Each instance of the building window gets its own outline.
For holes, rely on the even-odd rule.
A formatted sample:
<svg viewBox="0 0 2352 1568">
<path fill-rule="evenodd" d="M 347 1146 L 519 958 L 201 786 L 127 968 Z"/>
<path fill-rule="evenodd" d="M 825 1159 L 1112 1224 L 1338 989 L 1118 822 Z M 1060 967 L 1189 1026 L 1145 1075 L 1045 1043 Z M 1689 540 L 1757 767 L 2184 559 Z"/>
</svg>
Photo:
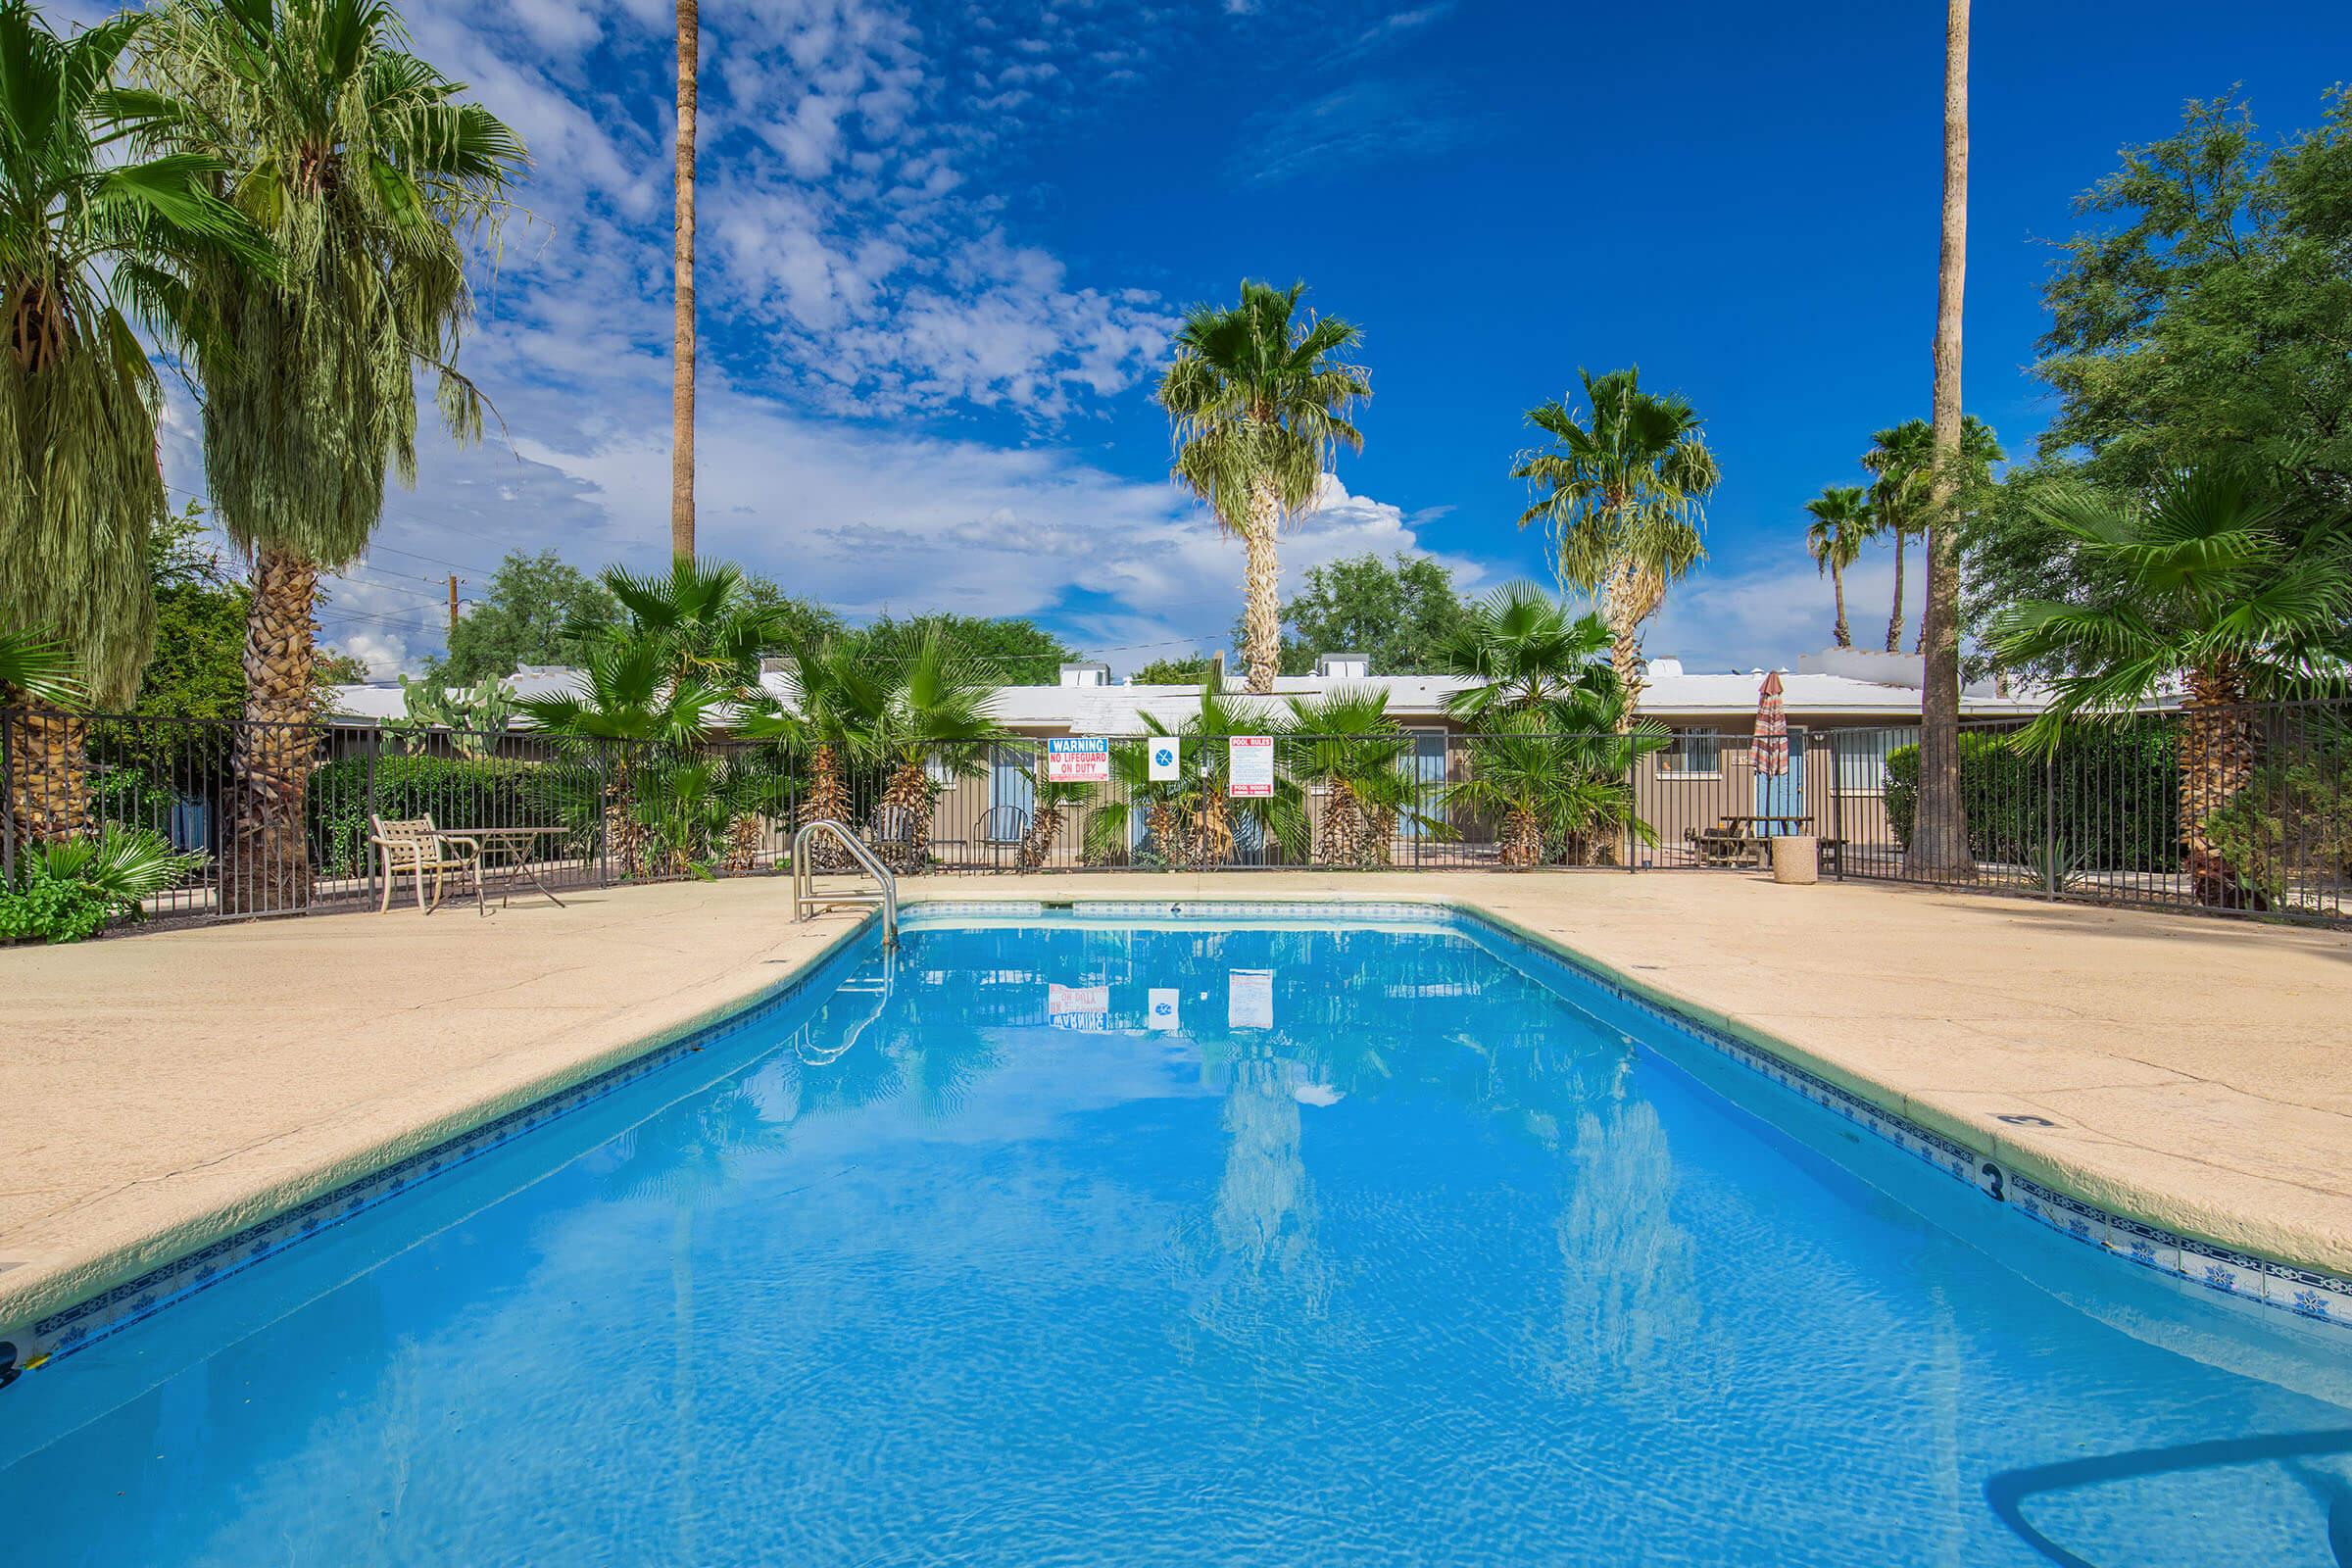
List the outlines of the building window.
<svg viewBox="0 0 2352 1568">
<path fill-rule="evenodd" d="M 1671 732 L 1669 743 L 1659 754 L 1658 770 L 1661 777 L 1720 777 L 1722 770 L 1722 735 L 1711 729 L 1676 729 Z"/>
<path fill-rule="evenodd" d="M 1845 794 L 1877 795 L 1885 789 L 1886 758 L 1897 744 L 1913 739 L 1912 732 L 1882 729 L 1852 729 L 1838 732 L 1832 741 L 1838 760 L 1838 790 Z"/>
</svg>

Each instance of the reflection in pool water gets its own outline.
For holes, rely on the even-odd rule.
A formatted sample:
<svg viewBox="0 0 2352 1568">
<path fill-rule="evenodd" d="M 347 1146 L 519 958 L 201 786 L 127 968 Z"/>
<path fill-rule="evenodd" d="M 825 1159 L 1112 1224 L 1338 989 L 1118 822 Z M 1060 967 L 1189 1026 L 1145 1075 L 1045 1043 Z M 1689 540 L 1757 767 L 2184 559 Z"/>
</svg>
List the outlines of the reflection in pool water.
<svg viewBox="0 0 2352 1568">
<path fill-rule="evenodd" d="M 1727 1101 L 1688 1046 L 1638 1047 L 1639 1020 L 1597 991 L 1565 999 L 1511 965 L 1499 940 L 1453 926 L 1351 929 L 909 929 L 906 951 L 635 1087 L 22 1383 L 0 1397 L 0 1494 L 15 1562 L 1371 1563 L 2332 1564 L 2330 1512 L 2347 1491 L 2344 1346 L 2313 1329 L 2249 1320 L 2039 1232 L 1799 1106 L 1724 1078 L 1766 1116 Z"/>
</svg>

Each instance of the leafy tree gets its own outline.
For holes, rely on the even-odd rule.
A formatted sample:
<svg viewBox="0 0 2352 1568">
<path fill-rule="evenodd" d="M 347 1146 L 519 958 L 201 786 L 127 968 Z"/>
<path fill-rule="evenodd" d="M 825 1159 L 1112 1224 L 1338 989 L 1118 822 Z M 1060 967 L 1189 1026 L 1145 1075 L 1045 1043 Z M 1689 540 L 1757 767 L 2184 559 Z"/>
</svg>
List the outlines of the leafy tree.
<svg viewBox="0 0 2352 1568">
<path fill-rule="evenodd" d="M 1138 668 L 1132 678 L 1137 684 L 1158 684 L 1200 687 L 1209 678 L 1213 666 L 1210 656 L 1195 655 L 1176 659 L 1158 660 Z"/>
<path fill-rule="evenodd" d="M 6 325 L 0 361 L 0 633 L 64 648 L 95 705 L 111 710 L 129 700 L 155 641 L 155 612 L 148 580 L 149 534 L 166 508 L 155 451 L 159 383 L 135 328 L 143 326 L 174 350 L 220 341 L 220 325 L 186 291 L 190 270 L 215 263 L 250 277 L 269 264 L 262 236 L 208 188 L 220 166 L 178 147 L 124 158 L 120 141 L 175 108 L 160 94 L 130 94 L 117 84 L 118 66 L 151 19 L 125 14 L 61 39 L 21 0 L 0 2 L 0 311 Z M 7 781 L 18 832 L 35 842 L 83 832 L 90 826 L 83 726 L 24 686 Z"/>
<path fill-rule="evenodd" d="M 1551 438 L 1550 446 L 1522 454 L 1512 473 L 1539 488 L 1539 499 L 1521 515 L 1521 526 L 1542 519 L 1551 535 L 1562 584 L 1599 595 L 1611 634 L 1611 659 L 1628 699 L 1627 723 L 1643 682 L 1641 655 L 1642 626 L 1661 607 L 1668 585 L 1703 557 L 1704 505 L 1721 473 L 1701 434 L 1702 421 L 1686 398 L 1642 391 L 1636 368 L 1595 376 L 1580 370 L 1587 413 L 1582 416 L 1563 400 L 1551 400 L 1528 412 L 1528 420 Z"/>
<path fill-rule="evenodd" d="M 789 594 L 764 574 L 753 573 L 746 578 L 745 593 L 751 604 L 772 613 L 781 638 L 773 652 L 786 652 L 811 639 L 845 631 L 845 623 L 835 611 L 814 601 Z"/>
<path fill-rule="evenodd" d="M 2094 483 L 2135 489 L 2200 463 L 2240 451 L 2319 475 L 2340 492 L 2352 479 L 2352 87 L 2337 90 L 2319 128 L 2277 146 L 2264 142 L 2243 103 L 2221 99 L 2187 104 L 2177 134 L 2125 151 L 2122 167 L 2078 200 L 2079 213 L 2101 223 L 2066 241 L 2044 296 L 2052 319 L 2035 371 L 2059 394 L 2059 410 L 2040 440 L 2043 457 L 2077 456 Z"/>
<path fill-rule="evenodd" d="M 1277 533 L 1283 521 L 1312 507 L 1337 446 L 1361 451 L 1361 436 L 1347 416 L 1371 392 L 1362 368 L 1338 358 L 1360 344 L 1359 328 L 1339 318 L 1296 319 L 1303 282 L 1283 291 L 1246 279 L 1238 307 L 1194 306 L 1176 335 L 1176 353 L 1155 393 L 1174 425 L 1174 476 L 1207 505 L 1221 528 L 1242 535 L 1247 559 L 1242 653 L 1251 693 L 1270 694 L 1279 666 Z"/>
<path fill-rule="evenodd" d="M 1297 634 L 1282 637 L 1277 661 L 1282 674 L 1311 674 L 1318 655 L 1346 650 L 1365 654 L 1378 674 L 1417 673 L 1433 669 L 1439 648 L 1461 623 L 1465 610 L 1452 584 L 1450 568 L 1428 557 L 1397 553 L 1390 563 L 1368 553 L 1308 569 L 1303 590 L 1281 605 L 1281 622 Z M 1237 647 L 1246 644 L 1246 616 L 1237 620 L 1233 634 Z"/>
<path fill-rule="evenodd" d="M 503 559 L 480 601 L 467 610 L 450 635 L 446 655 L 427 666 L 426 680 L 441 686 L 470 686 L 485 677 L 507 677 L 523 665 L 571 665 L 581 662 L 595 637 L 611 629 L 622 617 L 619 606 L 607 589 L 564 562 L 551 549 L 532 554 L 514 550 Z"/>
<path fill-rule="evenodd" d="M 1054 685 L 1058 679 L 1058 666 L 1079 657 L 1058 638 L 1023 617 L 976 617 L 942 612 L 898 618 L 886 614 L 850 634 L 862 657 L 878 663 L 904 662 L 915 658 L 934 638 L 942 642 L 967 669 L 998 685 Z"/>
<path fill-rule="evenodd" d="M 1837 648 L 1849 649 L 1853 646 L 1846 611 L 1843 572 L 1858 561 L 1863 545 L 1874 526 L 1866 491 L 1860 486 L 1830 486 L 1805 507 L 1810 519 L 1804 540 L 1808 556 L 1833 579 L 1836 608 L 1834 634 Z"/>
<path fill-rule="evenodd" d="M 278 249 L 278 274 L 259 286 L 243 267 L 201 268 L 192 293 L 224 322 L 234 352 L 200 352 L 207 478 L 226 530 L 256 557 L 247 658 L 249 728 L 240 731 L 234 761 L 241 790 L 221 886 L 224 909 L 298 908 L 311 894 L 304 798 L 312 758 L 299 729 L 285 727 L 314 711 L 316 578 L 358 558 L 380 520 L 387 470 L 414 481 L 417 373 L 432 375 L 445 423 L 460 440 L 478 438 L 483 403 L 454 363 L 471 309 L 465 241 L 496 226 L 525 159 L 514 133 L 408 48 L 398 16 L 376 0 L 169 0 L 159 15 L 145 59 L 151 76 L 178 102 L 165 128 L 226 168 L 229 196 Z"/>
<path fill-rule="evenodd" d="M 2231 906 L 2258 899 L 2212 842 L 2207 820 L 2242 793 L 2255 762 L 2254 731 L 2245 703 L 2340 692 L 2352 647 L 2352 506 L 2249 477 L 2234 466 L 2216 465 L 2157 484 L 2143 501 L 2074 484 L 2048 486 L 2036 498 L 2048 526 L 2067 535 L 2120 591 L 2098 603 L 2030 602 L 2012 607 L 1995 625 L 2003 660 L 2058 663 L 2051 704 L 2027 731 L 2027 743 L 2047 750 L 2078 716 L 2115 723 L 2178 678 L 2189 697 L 2180 734 L 2181 830 L 2195 895 L 2200 904 Z"/>
</svg>

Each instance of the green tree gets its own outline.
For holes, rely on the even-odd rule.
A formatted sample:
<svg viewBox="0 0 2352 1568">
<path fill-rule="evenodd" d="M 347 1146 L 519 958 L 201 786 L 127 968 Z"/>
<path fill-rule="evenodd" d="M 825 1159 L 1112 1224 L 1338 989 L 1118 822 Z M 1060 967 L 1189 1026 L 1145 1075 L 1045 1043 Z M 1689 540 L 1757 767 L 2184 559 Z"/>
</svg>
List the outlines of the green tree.
<svg viewBox="0 0 2352 1568">
<path fill-rule="evenodd" d="M 864 658 L 881 663 L 902 662 L 915 657 L 934 637 L 944 642 L 961 662 L 996 685 L 1055 685 L 1060 663 L 1076 661 L 1078 653 L 1025 617 L 974 617 L 941 611 L 901 618 L 885 614 L 851 634 Z"/>
<path fill-rule="evenodd" d="M 1213 659 L 1205 655 L 1190 655 L 1182 658 L 1156 660 L 1138 668 L 1131 677 L 1136 684 L 1183 685 L 1198 688 L 1210 676 Z"/>
<path fill-rule="evenodd" d="M 552 549 L 533 553 L 513 550 L 503 559 L 480 601 L 468 608 L 450 635 L 445 656 L 428 666 L 426 680 L 441 686 L 471 686 L 485 677 L 509 677 L 524 664 L 568 665 L 579 663 L 594 640 L 621 620 L 619 606 L 607 589 L 560 559 Z"/>
<path fill-rule="evenodd" d="M 1310 674 L 1320 654 L 1348 651 L 1365 654 L 1376 674 L 1418 673 L 1433 669 L 1437 651 L 1463 621 L 1464 607 L 1452 584 L 1450 569 L 1432 558 L 1398 553 L 1390 562 L 1370 552 L 1307 570 L 1303 590 L 1282 604 L 1281 622 L 1297 636 L 1283 636 L 1277 660 L 1282 674 Z M 1246 643 L 1246 616 L 1237 620 L 1233 633 L 1237 646 Z"/>
<path fill-rule="evenodd" d="M 144 327 L 172 350 L 220 342 L 219 324 L 186 290 L 192 270 L 217 265 L 250 280 L 269 265 L 266 242 L 209 188 L 220 165 L 178 146 L 122 157 L 122 139 L 169 118 L 176 107 L 160 94 L 127 92 L 117 84 L 118 66 L 151 20 L 126 14 L 61 39 L 21 0 L 0 2 L 0 306 L 7 327 L 0 360 L 0 633 L 65 648 L 97 707 L 114 709 L 130 699 L 155 641 L 155 611 L 148 578 L 150 533 L 166 509 L 155 445 L 160 385 L 135 328 Z M 26 710 L 16 724 L 7 782 L 18 833 L 39 841 L 89 827 L 84 726 L 19 686 Z"/>
<path fill-rule="evenodd" d="M 2057 665 L 2050 705 L 2027 731 L 2028 743 L 2049 750 L 2076 718 L 2120 723 L 2176 679 L 2186 687 L 2179 770 L 2182 841 L 2198 903 L 2231 906 L 2248 901 L 2251 892 L 2211 839 L 2208 822 L 2242 791 L 2256 761 L 2253 723 L 2243 703 L 2340 693 L 2352 648 L 2352 510 L 2339 500 L 2317 500 L 2301 485 L 2258 482 L 2231 466 L 2215 465 L 2158 483 L 2143 502 L 2077 483 L 2046 486 L 2035 497 L 2048 527 L 2067 536 L 2118 590 L 2094 603 L 2028 602 L 2010 608 L 1995 624 L 2002 659 Z"/>
<path fill-rule="evenodd" d="M 1340 358 L 1360 344 L 1360 330 L 1341 318 L 1297 318 L 1303 282 L 1283 291 L 1246 279 L 1237 307 L 1195 306 L 1176 334 L 1176 355 L 1157 387 L 1156 399 L 1172 418 L 1175 450 L 1174 476 L 1205 503 L 1221 527 L 1243 537 L 1247 559 L 1242 653 L 1251 693 L 1270 694 L 1279 666 L 1279 632 L 1277 534 L 1284 521 L 1312 507 L 1338 446 L 1360 451 L 1363 439 L 1348 416 L 1371 392 L 1363 369 Z"/>
<path fill-rule="evenodd" d="M 1661 606 L 1669 585 L 1703 557 L 1704 504 L 1721 477 L 1716 460 L 1703 441 L 1701 420 L 1686 398 L 1642 391 L 1636 368 L 1595 376 L 1580 370 L 1587 413 L 1582 416 L 1563 400 L 1551 400 L 1528 412 L 1528 420 L 1551 438 L 1549 446 L 1522 454 L 1512 472 L 1538 488 L 1538 499 L 1520 517 L 1522 526 L 1542 519 L 1549 531 L 1562 585 L 1598 595 L 1611 632 L 1611 658 L 1628 700 L 1624 717 L 1628 725 L 1643 682 L 1641 654 L 1642 627 Z"/>
<path fill-rule="evenodd" d="M 2225 99 L 2188 103 L 2176 135 L 2125 151 L 2122 166 L 2078 200 L 2078 212 L 2099 223 L 2065 242 L 2043 297 L 2052 319 L 2035 371 L 2059 396 L 2058 412 L 2040 438 L 2044 458 L 2078 457 L 2094 482 L 2124 491 L 2140 488 L 2194 465 L 2246 452 L 2264 462 L 2292 465 L 2340 489 L 2352 480 L 2352 88 L 2339 88 L 2316 130 L 2274 146 L 2262 139 L 2244 104 Z"/>
<path fill-rule="evenodd" d="M 148 570 L 158 628 L 155 651 L 128 705 L 135 713 L 174 719 L 228 720 L 242 713 L 246 693 L 243 655 L 250 591 L 239 575 L 231 573 L 205 540 L 201 509 L 192 501 L 179 513 L 163 517 L 151 537 Z M 212 724 L 110 725 L 99 739 L 102 759 L 113 765 L 135 767 L 155 782 L 166 783 L 218 763 L 226 755 L 225 734 Z"/>
<path fill-rule="evenodd" d="M 414 482 L 417 373 L 433 377 L 443 420 L 461 441 L 479 437 L 482 401 L 454 364 L 471 310 L 466 243 L 492 239 L 525 157 L 513 131 L 412 52 L 396 14 L 376 0 L 168 0 L 149 40 L 148 72 L 181 105 L 168 131 L 227 167 L 226 191 L 279 251 L 278 276 L 259 287 L 242 268 L 213 265 L 196 273 L 194 294 L 224 321 L 235 351 L 197 355 L 204 381 L 204 445 L 208 484 L 229 537 L 254 553 L 254 589 L 247 653 L 249 728 L 241 731 L 234 760 L 240 790 L 221 886 L 225 909 L 284 909 L 308 903 L 310 883 L 304 797 L 312 759 L 299 722 L 314 711 L 316 578 L 360 557 L 380 519 L 387 469 Z"/>
<path fill-rule="evenodd" d="M 1821 570 L 1833 578 L 1836 609 L 1834 630 L 1836 646 L 1843 650 L 1853 647 L 1846 611 L 1843 572 L 1857 562 L 1863 546 L 1874 526 L 1866 491 L 1860 486 L 1829 486 L 1805 507 L 1810 518 L 1805 537 L 1806 552 Z"/>
</svg>

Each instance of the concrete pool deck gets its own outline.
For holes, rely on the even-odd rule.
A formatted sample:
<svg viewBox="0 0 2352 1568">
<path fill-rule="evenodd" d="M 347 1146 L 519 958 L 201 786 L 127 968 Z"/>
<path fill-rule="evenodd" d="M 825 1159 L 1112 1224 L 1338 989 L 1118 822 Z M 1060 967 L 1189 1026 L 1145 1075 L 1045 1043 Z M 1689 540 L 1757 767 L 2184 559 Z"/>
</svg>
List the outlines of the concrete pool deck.
<svg viewBox="0 0 2352 1568">
<path fill-rule="evenodd" d="M 956 877 L 908 880 L 903 900 L 1394 900 L 1460 903 L 1548 939 L 1702 1018 L 1754 1038 L 1868 1098 L 1999 1154 L 2020 1171 L 2175 1231 L 2352 1276 L 2352 934 L 1854 885 L 1791 888 L 1734 874 L 1284 873 Z M 841 912 L 796 927 L 784 878 L 579 892 L 561 909 L 534 899 L 482 919 L 464 906 L 191 929 L 68 948 L 0 951 L 0 1332 L 57 1309 L 627 1058 L 766 991 L 844 938 L 860 916 Z"/>
</svg>

